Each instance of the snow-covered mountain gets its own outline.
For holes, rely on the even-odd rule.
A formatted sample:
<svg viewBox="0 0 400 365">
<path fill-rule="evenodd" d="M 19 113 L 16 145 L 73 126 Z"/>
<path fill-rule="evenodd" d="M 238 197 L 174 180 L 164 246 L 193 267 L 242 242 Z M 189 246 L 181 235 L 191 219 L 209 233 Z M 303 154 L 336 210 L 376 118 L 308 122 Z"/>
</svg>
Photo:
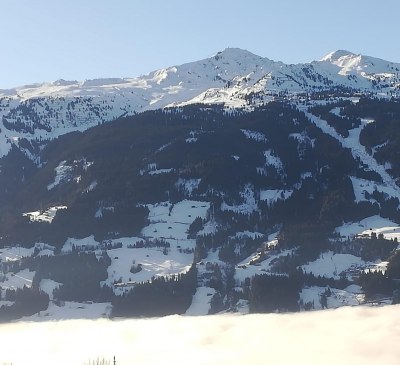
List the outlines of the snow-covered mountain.
<svg viewBox="0 0 400 365">
<path fill-rule="evenodd" d="M 227 107 L 243 107 L 268 102 L 278 97 L 326 91 L 343 91 L 391 96 L 400 94 L 400 64 L 390 62 L 341 50 L 329 54 L 320 60 L 305 64 L 289 65 L 258 56 L 244 50 L 233 48 L 228 48 L 212 57 L 198 61 L 154 71 L 147 75 L 134 78 L 117 78 L 86 80 L 81 82 L 60 80 L 50 83 L 27 85 L 7 90 L 0 90 L 0 156 L 7 154 L 13 144 L 22 138 L 43 140 L 50 139 L 74 130 L 84 130 L 92 126 L 113 120 L 121 116 L 130 115 L 147 110 L 198 103 L 211 104 L 223 104 Z"/>
<path fill-rule="evenodd" d="M 25 86 L 0 92 L 0 321 L 21 318 L 65 318 L 69 316 L 147 316 L 183 313 L 190 315 L 225 311 L 260 312 L 310 310 L 352 305 L 400 302 L 400 166 L 398 157 L 400 145 L 400 65 L 344 51 L 337 51 L 309 64 L 288 65 L 270 60 L 239 49 L 227 49 L 208 59 L 155 71 L 139 78 L 65 81 Z"/>
</svg>

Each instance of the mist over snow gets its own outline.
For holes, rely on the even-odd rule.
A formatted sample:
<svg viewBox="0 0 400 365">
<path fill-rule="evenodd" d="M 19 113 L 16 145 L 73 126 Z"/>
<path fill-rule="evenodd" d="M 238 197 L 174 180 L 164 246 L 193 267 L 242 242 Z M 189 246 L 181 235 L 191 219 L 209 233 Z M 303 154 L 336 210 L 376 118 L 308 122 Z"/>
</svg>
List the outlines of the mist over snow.
<svg viewBox="0 0 400 365">
<path fill-rule="evenodd" d="M 358 307 L 299 314 L 237 315 L 226 315 L 203 317 L 191 317 L 173 316 L 156 319 L 104 320 L 78 320 L 40 323 L 24 322 L 0 325 L 0 363 L 11 362 L 15 365 L 66 365 L 83 364 L 91 359 L 104 358 L 111 361 L 115 354 L 118 365 L 138 364 L 157 365 L 165 363 L 198 365 L 203 364 L 263 364 L 340 364 L 365 365 L 382 363 L 387 365 L 397 364 L 400 357 L 400 325 L 399 306 L 388 306 L 379 308 Z"/>
</svg>

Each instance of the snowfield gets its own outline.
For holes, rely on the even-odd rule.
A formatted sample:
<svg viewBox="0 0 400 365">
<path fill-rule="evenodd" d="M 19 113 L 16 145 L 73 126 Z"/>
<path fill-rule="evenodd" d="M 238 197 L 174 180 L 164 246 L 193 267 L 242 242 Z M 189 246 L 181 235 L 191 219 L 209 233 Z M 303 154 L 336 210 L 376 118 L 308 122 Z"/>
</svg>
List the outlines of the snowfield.
<svg viewBox="0 0 400 365">
<path fill-rule="evenodd" d="M 338 279 L 340 278 L 340 274 L 344 273 L 348 270 L 353 269 L 358 269 L 365 266 L 365 262 L 359 257 L 353 255 L 347 254 L 335 254 L 329 250 L 328 252 L 322 253 L 319 258 L 315 261 L 302 266 L 303 271 L 307 273 L 312 273 L 316 276 L 324 276 L 328 278 L 331 277 Z"/>
<path fill-rule="evenodd" d="M 335 231 L 344 239 L 351 238 L 357 235 L 365 236 L 364 235 L 370 236 L 373 232 L 378 235 L 382 233 L 385 239 L 393 239 L 397 238 L 400 242 L 400 229 L 399 225 L 395 223 L 388 219 L 376 215 L 364 219 L 358 222 L 348 223 L 336 228 Z"/>
<path fill-rule="evenodd" d="M 162 248 L 130 248 L 125 247 L 110 250 L 106 250 L 111 259 L 111 264 L 108 268 L 108 278 L 104 283 L 113 288 L 115 293 L 119 295 L 131 289 L 131 285 L 138 283 L 149 281 L 154 277 L 162 276 L 167 277 L 178 274 L 187 272 L 190 268 L 193 261 L 193 252 L 191 254 L 180 252 L 178 248 L 174 247 L 167 249 L 167 253 L 164 253 Z M 141 270 L 136 273 L 129 272 L 133 265 L 141 265 Z M 121 283 L 119 284 L 114 285 L 114 283 Z"/>
<path fill-rule="evenodd" d="M 52 301 L 54 299 L 54 295 L 53 294 L 54 290 L 59 288 L 62 284 L 50 279 L 42 279 L 40 282 L 39 286 L 42 291 L 49 295 L 49 299 Z"/>
<path fill-rule="evenodd" d="M 109 318 L 112 308 L 111 303 L 82 303 L 66 301 L 60 303 L 58 305 L 52 302 L 49 303 L 49 307 L 44 311 L 42 311 L 32 316 L 23 318 L 19 321 L 49 322 L 54 321 L 65 321 L 75 319 L 80 319 L 84 318 L 87 320 L 91 319 L 94 320 L 101 318 Z"/>
<path fill-rule="evenodd" d="M 0 249 L 0 261 L 5 261 L 3 262 L 12 261 L 17 261 L 21 259 L 23 257 L 30 257 L 33 253 L 33 249 L 29 249 L 17 246 L 13 246 L 15 247 L 8 247 Z"/>
<path fill-rule="evenodd" d="M 164 239 L 187 240 L 187 231 L 191 223 L 198 217 L 205 219 L 207 216 L 207 212 L 210 207 L 210 203 L 206 202 L 201 202 L 188 200 L 184 200 L 172 206 L 171 203 L 161 203 L 154 205 L 147 205 L 150 211 L 148 217 L 151 223 L 141 231 L 144 237 Z"/>
<path fill-rule="evenodd" d="M 186 315 L 193 316 L 208 315 L 210 308 L 210 304 L 212 296 L 216 293 L 215 289 L 207 287 L 198 287 L 194 296 L 193 297 L 192 303 L 188 310 L 186 311 Z"/>
<path fill-rule="evenodd" d="M 359 305 L 363 303 L 365 299 L 365 295 L 361 293 L 361 287 L 356 285 L 352 285 L 344 290 L 335 289 L 331 288 L 331 295 L 327 297 L 327 304 L 328 308 L 337 308 L 345 306 L 355 306 Z M 300 300 L 304 303 L 312 303 L 312 309 L 322 309 L 321 302 L 321 297 L 327 288 L 325 287 L 309 287 L 303 289 L 300 294 Z"/>
<path fill-rule="evenodd" d="M 14 274 L 15 273 L 7 273 L 5 276 L 5 281 L 3 281 L 0 285 L 0 289 L 6 290 L 7 289 L 22 289 L 26 285 L 29 289 L 32 285 L 32 281 L 34 277 L 35 273 L 34 271 L 29 271 L 28 269 L 24 269 L 24 270 L 18 272 Z"/>
</svg>

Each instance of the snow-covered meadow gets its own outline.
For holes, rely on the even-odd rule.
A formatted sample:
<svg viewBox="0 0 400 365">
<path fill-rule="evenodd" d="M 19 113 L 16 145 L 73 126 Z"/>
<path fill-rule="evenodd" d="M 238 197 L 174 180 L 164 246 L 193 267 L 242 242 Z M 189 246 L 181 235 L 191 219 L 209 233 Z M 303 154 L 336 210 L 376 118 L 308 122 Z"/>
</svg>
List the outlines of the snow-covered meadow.
<svg viewBox="0 0 400 365">
<path fill-rule="evenodd" d="M 370 236 L 372 232 L 377 235 L 382 234 L 385 239 L 396 239 L 400 241 L 400 227 L 394 222 L 386 218 L 383 218 L 377 215 L 368 217 L 358 222 L 352 222 L 344 224 L 341 226 L 336 228 L 335 232 L 339 234 L 342 239 L 352 238 L 357 235 L 362 236 Z"/>
<path fill-rule="evenodd" d="M 53 321 L 44 323 L 24 322 L 0 325 L 0 362 L 16 365 L 80 365 L 99 358 L 111 361 L 115 355 L 117 365 L 145 364 L 152 365 L 168 362 L 177 365 L 190 363 L 194 365 L 213 364 L 223 365 L 248 364 L 260 365 L 270 364 L 279 365 L 295 363 L 311 365 L 330 364 L 374 365 L 382 363 L 386 365 L 396 365 L 400 356 L 400 331 L 399 306 L 387 306 L 379 308 L 357 307 L 296 314 L 240 315 L 228 315 L 201 317 L 173 316 L 156 319 L 137 319 L 112 321 L 104 319 L 90 320 Z"/>
</svg>

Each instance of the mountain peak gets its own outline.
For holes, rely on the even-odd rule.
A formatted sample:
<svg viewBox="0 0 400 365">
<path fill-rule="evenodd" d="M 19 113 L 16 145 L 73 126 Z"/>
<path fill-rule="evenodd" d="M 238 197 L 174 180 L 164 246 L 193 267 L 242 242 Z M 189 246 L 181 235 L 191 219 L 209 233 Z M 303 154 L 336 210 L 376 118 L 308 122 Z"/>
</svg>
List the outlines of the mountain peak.
<svg viewBox="0 0 400 365">
<path fill-rule="evenodd" d="M 221 51 L 217 52 L 214 56 L 214 58 L 227 58 L 232 59 L 251 58 L 260 58 L 262 57 L 258 56 L 251 52 L 247 50 L 239 48 L 232 48 L 228 47 Z"/>
<path fill-rule="evenodd" d="M 358 55 L 346 50 L 337 50 L 332 52 L 331 52 L 322 58 L 320 61 L 324 61 L 333 62 L 337 61 L 342 58 L 351 58 Z"/>
</svg>

